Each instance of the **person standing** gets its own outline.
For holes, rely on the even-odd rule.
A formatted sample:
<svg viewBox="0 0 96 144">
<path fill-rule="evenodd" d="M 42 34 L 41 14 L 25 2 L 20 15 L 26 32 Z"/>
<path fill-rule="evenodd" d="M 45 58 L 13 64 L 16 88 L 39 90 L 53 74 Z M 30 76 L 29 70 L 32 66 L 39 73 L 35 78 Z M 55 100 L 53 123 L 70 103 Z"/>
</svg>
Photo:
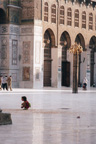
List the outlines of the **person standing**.
<svg viewBox="0 0 96 144">
<path fill-rule="evenodd" d="M 7 80 L 8 90 L 10 87 L 10 91 L 12 91 L 12 77 L 10 75 Z"/>
<path fill-rule="evenodd" d="M 83 89 L 86 90 L 87 88 L 87 83 L 88 81 L 86 77 L 85 77 L 83 81 Z"/>
<path fill-rule="evenodd" d="M 0 90 L 2 90 L 2 76 L 0 76 Z"/>
<path fill-rule="evenodd" d="M 4 90 L 6 87 L 6 90 L 8 90 L 7 81 L 7 76 L 5 76 L 4 79 Z"/>
</svg>

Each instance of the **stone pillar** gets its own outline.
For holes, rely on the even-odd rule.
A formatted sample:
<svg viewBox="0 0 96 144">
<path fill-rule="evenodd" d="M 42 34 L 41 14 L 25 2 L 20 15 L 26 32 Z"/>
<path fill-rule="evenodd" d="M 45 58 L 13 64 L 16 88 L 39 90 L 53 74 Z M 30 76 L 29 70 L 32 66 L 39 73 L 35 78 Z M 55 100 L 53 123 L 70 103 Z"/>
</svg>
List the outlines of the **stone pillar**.
<svg viewBox="0 0 96 144">
<path fill-rule="evenodd" d="M 43 60 L 44 58 L 43 53 L 44 55 L 42 48 L 42 26 L 35 25 L 34 28 L 34 38 L 33 53 L 33 88 L 42 88 L 43 86 L 43 68 L 42 70 L 43 64 Z"/>
<path fill-rule="evenodd" d="M 87 66 L 86 73 L 86 77 L 88 81 L 87 85 L 87 89 L 91 88 L 90 87 L 90 50 L 88 50 L 87 53 Z"/>
<path fill-rule="evenodd" d="M 61 86 L 62 75 L 60 74 L 62 74 L 61 70 L 62 66 L 62 47 L 63 46 L 59 45 L 58 50 L 58 82 L 57 87 L 60 88 Z"/>
<path fill-rule="evenodd" d="M 78 54 L 76 53 L 77 54 L 73 54 L 73 93 L 78 93 Z"/>
<path fill-rule="evenodd" d="M 57 87 L 57 83 L 58 73 L 58 66 L 57 62 L 58 56 L 58 49 L 57 48 L 53 48 L 51 49 L 52 55 L 52 78 L 51 83 L 52 87 Z"/>
</svg>

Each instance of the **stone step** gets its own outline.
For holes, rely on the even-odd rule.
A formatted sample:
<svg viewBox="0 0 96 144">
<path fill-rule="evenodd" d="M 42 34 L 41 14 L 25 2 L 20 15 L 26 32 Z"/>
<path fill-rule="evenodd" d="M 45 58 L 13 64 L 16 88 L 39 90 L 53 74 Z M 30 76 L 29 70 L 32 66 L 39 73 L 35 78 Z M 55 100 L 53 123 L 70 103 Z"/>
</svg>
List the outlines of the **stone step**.
<svg viewBox="0 0 96 144">
<path fill-rule="evenodd" d="M 0 125 L 5 125 L 12 124 L 11 114 L 9 113 L 4 113 L 0 112 Z"/>
</svg>

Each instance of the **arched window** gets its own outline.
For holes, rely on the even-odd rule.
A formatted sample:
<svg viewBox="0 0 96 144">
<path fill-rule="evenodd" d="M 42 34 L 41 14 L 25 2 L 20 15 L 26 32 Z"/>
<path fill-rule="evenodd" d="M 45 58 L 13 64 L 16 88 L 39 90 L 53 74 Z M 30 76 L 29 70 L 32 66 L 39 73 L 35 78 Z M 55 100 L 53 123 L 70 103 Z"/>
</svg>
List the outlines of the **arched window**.
<svg viewBox="0 0 96 144">
<path fill-rule="evenodd" d="M 79 10 L 76 9 L 75 11 L 75 15 L 74 19 L 75 23 L 75 27 L 79 27 Z"/>
<path fill-rule="evenodd" d="M 48 3 L 46 1 L 44 4 L 44 21 L 47 21 L 48 23 Z"/>
<path fill-rule="evenodd" d="M 67 25 L 71 25 L 70 26 L 72 25 L 72 12 L 71 8 L 68 8 L 67 11 Z"/>
<path fill-rule="evenodd" d="M 56 6 L 57 5 L 53 4 L 51 10 L 51 21 L 52 23 L 56 23 Z"/>
<path fill-rule="evenodd" d="M 61 6 L 60 9 L 60 24 L 64 24 L 64 6 Z"/>
<path fill-rule="evenodd" d="M 93 14 L 91 12 L 89 15 L 89 29 L 93 30 Z"/>
<path fill-rule="evenodd" d="M 82 12 L 82 28 L 86 28 L 86 12 L 84 12 L 86 11 Z"/>
</svg>

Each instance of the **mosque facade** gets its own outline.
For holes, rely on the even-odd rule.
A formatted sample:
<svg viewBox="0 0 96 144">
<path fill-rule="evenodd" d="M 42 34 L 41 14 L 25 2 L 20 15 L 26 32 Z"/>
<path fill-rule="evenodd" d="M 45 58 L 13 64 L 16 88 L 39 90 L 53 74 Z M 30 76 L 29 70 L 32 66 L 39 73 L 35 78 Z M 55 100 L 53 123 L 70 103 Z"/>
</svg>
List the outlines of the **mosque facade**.
<svg viewBox="0 0 96 144">
<path fill-rule="evenodd" d="M 72 86 L 73 78 L 73 55 L 69 52 L 69 48 L 75 43 L 82 45 L 83 51 L 79 56 L 78 84 L 80 87 L 83 81 L 84 77 L 87 77 L 89 87 L 96 83 L 96 7 L 94 1 L 89 2 L 81 1 L 83 2 L 76 1 L 66 0 L 0 0 L 0 74 L 3 76 L 7 75 L 12 75 L 12 86 L 16 88 L 32 88 L 53 87 L 60 87 L 65 86 L 69 87 Z"/>
</svg>

